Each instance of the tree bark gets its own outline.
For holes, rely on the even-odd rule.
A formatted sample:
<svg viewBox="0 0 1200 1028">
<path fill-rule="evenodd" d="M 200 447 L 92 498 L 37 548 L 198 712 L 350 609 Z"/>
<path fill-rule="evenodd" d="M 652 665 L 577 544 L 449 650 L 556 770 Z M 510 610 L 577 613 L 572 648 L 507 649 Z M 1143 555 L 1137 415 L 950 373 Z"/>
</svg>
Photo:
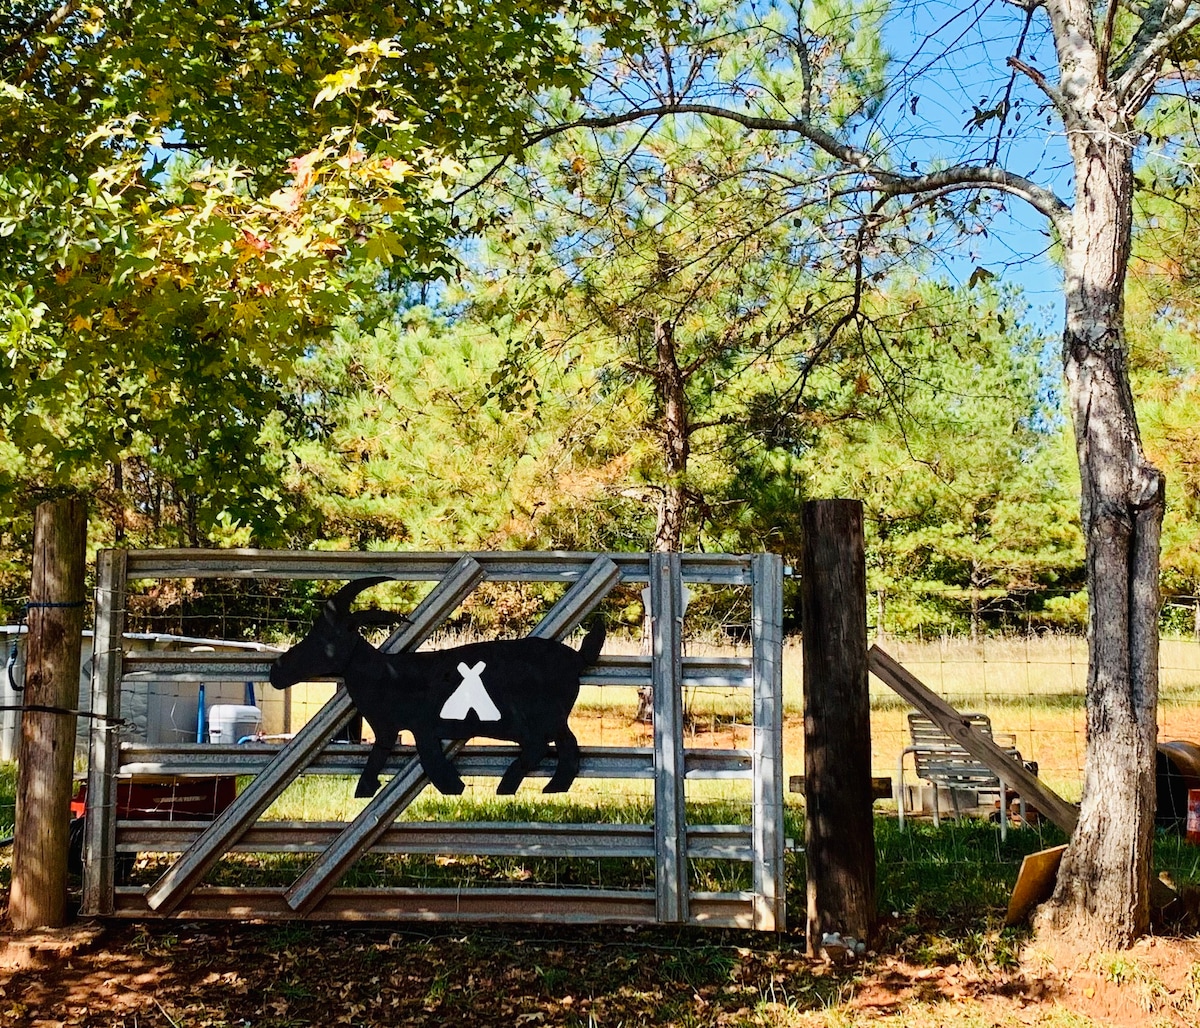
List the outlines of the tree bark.
<svg viewBox="0 0 1200 1028">
<path fill-rule="evenodd" d="M 666 476 L 656 510 L 656 524 L 652 550 L 657 553 L 679 552 L 682 548 L 683 529 L 687 508 L 685 478 L 690 451 L 688 415 L 685 388 L 687 379 L 678 363 L 673 324 L 659 319 L 653 323 L 655 354 L 654 380 L 656 393 L 662 415 L 662 443 Z M 637 722 L 652 721 L 653 703 L 653 689 L 650 685 L 638 688 Z M 643 640 L 648 643 L 650 636 L 650 613 L 647 607 Z"/>
<path fill-rule="evenodd" d="M 53 711 L 27 710 L 23 714 L 19 758 L 12 880 L 9 913 L 15 930 L 66 924 L 66 887 L 69 814 L 77 718 Z M 81 498 L 42 503 L 36 511 L 33 567 L 26 644 L 25 705 L 64 709 L 78 707 L 85 562 L 85 508 Z"/>
<path fill-rule="evenodd" d="M 656 385 L 662 410 L 662 427 L 666 477 L 658 507 L 653 548 L 655 552 L 676 552 L 681 549 L 687 502 L 685 479 L 690 450 L 685 377 L 679 366 L 674 338 L 674 326 L 669 322 L 659 320 L 654 323 L 654 338 L 656 354 Z"/>
<path fill-rule="evenodd" d="M 1093 95 L 1076 98 L 1077 121 L 1068 127 L 1076 177 L 1076 203 L 1070 230 L 1063 241 L 1066 308 L 1064 363 L 1081 474 L 1081 505 L 1090 606 L 1085 777 L 1080 817 L 1060 869 L 1055 894 L 1039 917 L 1039 929 L 1069 933 L 1073 941 L 1102 949 L 1125 948 L 1149 927 L 1150 854 L 1154 819 L 1156 715 L 1158 691 L 1159 544 L 1164 505 L 1164 478 L 1143 453 L 1129 381 L 1122 295 L 1130 251 L 1133 184 L 1132 127 L 1116 103 L 1097 87 Z"/>
<path fill-rule="evenodd" d="M 117 457 L 112 464 L 114 501 L 113 508 L 114 540 L 118 544 L 123 543 L 126 537 L 127 509 L 125 491 L 123 459 Z"/>
</svg>

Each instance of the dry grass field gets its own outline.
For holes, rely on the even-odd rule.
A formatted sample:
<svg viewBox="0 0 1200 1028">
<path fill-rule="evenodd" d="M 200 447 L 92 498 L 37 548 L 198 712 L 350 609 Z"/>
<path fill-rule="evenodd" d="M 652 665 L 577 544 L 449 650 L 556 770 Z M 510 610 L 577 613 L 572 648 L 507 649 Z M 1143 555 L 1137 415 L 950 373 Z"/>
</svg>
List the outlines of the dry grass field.
<svg viewBox="0 0 1200 1028">
<path fill-rule="evenodd" d="M 878 644 L 960 711 L 987 713 L 997 734 L 1010 737 L 1025 759 L 1038 762 L 1040 777 L 1067 798 L 1077 801 L 1081 790 L 1085 740 L 1084 698 L 1087 666 L 1086 640 L 1076 636 L 1044 635 L 1024 638 L 946 639 L 924 642 L 886 640 Z M 1183 740 L 1200 743 L 1200 642 L 1166 638 L 1161 645 L 1160 741 Z M 583 742 L 595 745 L 648 745 L 650 727 L 635 720 L 637 698 L 626 690 L 584 689 L 572 721 Z M 743 691 L 695 689 L 687 697 L 689 745 L 744 747 L 749 743 L 749 698 Z M 911 708 L 879 681 L 871 677 L 873 774 L 895 776 L 899 755 L 908 742 L 907 715 Z M 785 767 L 788 775 L 803 773 L 803 671 L 800 642 L 789 639 L 784 648 Z M 726 646 L 692 642 L 688 652 L 731 656 L 742 651 Z M 612 642 L 613 650 L 635 652 L 635 643 Z"/>
<path fill-rule="evenodd" d="M 1047 635 L 1019 639 L 947 640 L 925 643 L 889 642 L 882 644 L 901 663 L 958 709 L 989 714 L 996 733 L 1010 733 L 1025 759 L 1038 762 L 1041 778 L 1069 799 L 1079 799 L 1085 743 L 1084 700 L 1087 664 L 1086 640 L 1074 636 Z M 1200 743 L 1200 644 L 1191 640 L 1165 639 L 1160 648 L 1159 741 L 1182 740 Z M 894 771 L 896 755 L 904 745 L 906 707 L 879 682 L 871 680 L 874 763 L 877 775 Z"/>
</svg>

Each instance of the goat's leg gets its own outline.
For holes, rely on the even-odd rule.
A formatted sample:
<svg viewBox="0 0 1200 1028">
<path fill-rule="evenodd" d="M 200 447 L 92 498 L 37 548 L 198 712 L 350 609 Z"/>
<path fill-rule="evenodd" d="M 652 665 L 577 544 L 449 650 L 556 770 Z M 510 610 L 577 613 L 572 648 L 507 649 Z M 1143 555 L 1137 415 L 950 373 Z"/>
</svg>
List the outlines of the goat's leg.
<svg viewBox="0 0 1200 1028">
<path fill-rule="evenodd" d="M 379 774 L 393 749 L 399 730 L 389 733 L 378 734 L 370 750 L 354 794 L 356 798 L 372 797 L 380 788 Z"/>
<path fill-rule="evenodd" d="M 465 790 L 465 784 L 452 763 L 446 756 L 440 739 L 431 734 L 421 732 L 414 735 L 418 756 L 425 774 L 437 790 L 446 795 L 459 795 Z"/>
<path fill-rule="evenodd" d="M 496 790 L 496 795 L 510 795 L 515 793 L 524 777 L 537 766 L 549 751 L 549 741 L 540 741 L 536 743 L 521 744 L 520 752 L 506 770 Z"/>
<path fill-rule="evenodd" d="M 580 770 L 580 749 L 577 739 L 565 722 L 555 739 L 557 763 L 555 773 L 542 791 L 546 793 L 567 792 Z"/>
</svg>

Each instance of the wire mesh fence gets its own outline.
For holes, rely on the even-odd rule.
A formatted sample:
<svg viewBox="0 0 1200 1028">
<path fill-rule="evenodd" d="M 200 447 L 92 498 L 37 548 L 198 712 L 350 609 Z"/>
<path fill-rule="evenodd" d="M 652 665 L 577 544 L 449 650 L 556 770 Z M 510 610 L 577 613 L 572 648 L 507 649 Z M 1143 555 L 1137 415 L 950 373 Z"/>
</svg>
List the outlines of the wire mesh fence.
<svg viewBox="0 0 1200 1028">
<path fill-rule="evenodd" d="M 1086 743 L 1086 695 L 1089 647 L 1078 620 L 1087 615 L 1085 605 L 1070 629 L 1047 627 L 1038 617 L 1011 618 L 1003 631 L 873 639 L 927 686 L 964 714 L 986 714 L 997 742 L 1016 750 L 1044 783 L 1066 799 L 1078 802 L 1082 793 Z M 910 756 L 907 766 L 905 801 L 916 816 L 906 831 L 896 831 L 894 822 L 877 822 L 881 914 L 895 906 L 897 916 L 932 914 L 953 916 L 953 901 L 935 911 L 917 909 L 939 891 L 926 888 L 930 882 L 945 882 L 945 896 L 988 895 L 1002 910 L 1024 855 L 1066 840 L 1061 831 L 1035 815 L 1003 843 L 997 829 L 999 794 L 995 790 L 965 797 L 933 794 L 933 784 L 916 780 Z M 1196 598 L 1183 597 L 1165 606 L 1160 624 L 1158 734 L 1159 746 L 1180 740 L 1200 746 L 1200 640 L 1195 631 Z M 902 754 L 913 741 L 908 718 L 912 708 L 874 678 L 870 683 L 873 773 L 899 782 Z M 1178 769 L 1159 752 L 1158 766 L 1160 807 L 1154 855 L 1156 872 L 1167 872 L 1176 883 L 1195 882 L 1200 874 L 1200 857 L 1183 840 L 1176 800 L 1171 811 L 1163 811 L 1164 774 L 1167 794 L 1178 789 Z M 800 656 L 790 645 L 785 655 L 785 696 L 799 690 Z M 934 830 L 931 817 L 935 802 L 944 820 L 953 801 L 980 821 L 944 822 Z M 884 813 L 895 808 L 894 801 L 876 805 Z M 1078 598 L 1065 596 L 1059 610 Z"/>
<path fill-rule="evenodd" d="M 886 638 L 875 641 L 923 682 L 961 712 L 988 714 L 995 732 L 1017 748 L 1025 760 L 1036 762 L 1041 779 L 1066 798 L 1077 801 L 1081 794 L 1086 741 L 1087 640 L 1082 634 L 1037 629 L 1021 633 L 969 636 L 942 636 L 925 640 Z M 1160 639 L 1158 741 L 1182 740 L 1200 742 L 1200 640 L 1189 633 L 1164 633 Z M 875 774 L 897 775 L 897 755 L 908 743 L 907 706 L 879 682 L 871 680 L 872 734 Z M 799 663 L 785 653 L 785 675 Z"/>
<path fill-rule="evenodd" d="M 873 639 L 960 712 L 987 714 L 995 734 L 1037 766 L 1041 780 L 1069 800 L 1078 800 L 1083 783 L 1087 641 L 1077 632 L 1049 629 L 1038 619 L 1012 620 L 1004 632 Z M 129 602 L 130 647 L 227 650 L 284 648 L 305 632 L 333 582 L 200 579 L 136 583 Z M 314 716 L 335 689 L 333 683 L 314 683 L 279 694 L 260 681 L 182 682 L 139 678 L 127 683 L 125 738 L 148 742 L 195 742 L 209 739 L 212 707 L 257 707 L 262 716 L 247 735 L 268 739 L 287 737 Z M 647 780 L 603 781 L 580 779 L 566 798 L 535 797 L 518 809 L 499 806 L 487 779 L 467 779 L 467 793 L 450 808 L 434 797 L 405 811 L 406 820 L 460 817 L 565 821 L 599 815 L 617 821 L 641 817 L 653 804 L 653 784 Z M 357 880 L 392 883 L 478 881 L 481 876 L 561 885 L 582 879 L 601 887 L 652 876 L 652 866 L 627 862 L 619 868 L 602 858 L 486 861 L 424 857 L 360 861 Z M 1160 660 L 1159 740 L 1200 741 L 1200 638 L 1195 634 L 1197 597 L 1176 597 L 1164 607 Z M 560 595 L 563 586 L 551 583 L 495 583 L 478 591 L 427 645 L 524 634 Z M 749 589 L 699 585 L 691 591 L 683 632 L 684 654 L 718 658 L 746 657 L 750 650 Z M 585 683 L 571 723 L 583 746 L 648 746 L 653 732 L 643 697 L 628 688 Z M 753 729 L 747 690 L 692 684 L 684 696 L 685 747 L 746 749 Z M 266 820 L 347 821 L 361 808 L 350 778 L 305 774 L 267 811 Z M 901 753 L 910 743 L 907 705 L 881 683 L 871 679 L 872 774 L 896 780 Z M 792 638 L 783 646 L 785 775 L 803 774 L 803 674 L 800 642 Z M 744 781 L 688 783 L 688 821 L 749 823 L 751 798 Z M 611 627 L 606 654 L 646 653 L 643 600 L 636 588 L 618 588 L 605 601 L 600 613 Z M 693 860 L 695 880 L 715 888 L 736 888 L 741 868 Z M 418 603 L 429 584 L 406 583 L 384 586 L 381 604 L 405 611 Z M 11 763 L 0 778 L 0 839 L 11 834 L 14 812 Z M 20 682 L 19 623 L 5 630 L 4 650 L 14 682 Z M 16 715 L 0 720 L 0 749 L 15 757 Z M 86 643 L 80 705 L 87 707 L 90 666 Z M 245 856 L 233 856 L 220 873 L 247 873 Z M 905 844 L 892 842 L 881 859 L 904 861 Z M 4 705 L 20 705 L 5 676 L 0 677 Z M 275 855 L 277 877 L 291 872 L 288 860 Z M 1028 846 L 1022 841 L 1009 855 L 1014 863 Z M 886 815 L 895 804 L 885 799 L 875 808 Z M 788 801 L 798 813 L 802 797 L 792 794 Z M 916 794 L 914 814 L 921 815 L 923 796 Z M 918 786 L 908 765 L 906 782 Z"/>
</svg>

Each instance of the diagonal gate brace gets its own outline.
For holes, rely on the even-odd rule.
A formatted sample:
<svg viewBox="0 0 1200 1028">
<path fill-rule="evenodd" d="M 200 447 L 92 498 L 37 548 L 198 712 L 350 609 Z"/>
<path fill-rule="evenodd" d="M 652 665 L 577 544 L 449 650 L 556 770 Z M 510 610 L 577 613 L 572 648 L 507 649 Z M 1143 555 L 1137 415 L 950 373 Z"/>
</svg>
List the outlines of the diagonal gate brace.
<svg viewBox="0 0 1200 1028">
<path fill-rule="evenodd" d="M 163 915 L 169 914 L 183 902 L 221 855 L 232 847 L 302 769 L 307 766 L 349 720 L 355 710 L 345 687 L 339 687 L 333 697 L 295 736 L 147 891 L 145 898 L 149 908 Z M 415 648 L 469 595 L 484 577 L 485 571 L 475 559 L 464 555 L 417 608 L 410 623 L 395 632 L 383 646 L 391 651 Z"/>
<path fill-rule="evenodd" d="M 307 868 L 285 892 L 284 897 L 291 908 L 301 914 L 309 914 L 315 909 L 346 872 L 387 830 L 395 820 L 415 799 L 428 782 L 418 759 L 414 758 L 393 777 L 359 814 Z M 529 634 L 534 637 L 560 638 L 568 634 L 600 601 L 620 579 L 620 569 L 609 557 L 598 557 Z M 465 745 L 465 741 L 455 740 L 446 749 L 447 756 L 453 758 Z"/>
</svg>

